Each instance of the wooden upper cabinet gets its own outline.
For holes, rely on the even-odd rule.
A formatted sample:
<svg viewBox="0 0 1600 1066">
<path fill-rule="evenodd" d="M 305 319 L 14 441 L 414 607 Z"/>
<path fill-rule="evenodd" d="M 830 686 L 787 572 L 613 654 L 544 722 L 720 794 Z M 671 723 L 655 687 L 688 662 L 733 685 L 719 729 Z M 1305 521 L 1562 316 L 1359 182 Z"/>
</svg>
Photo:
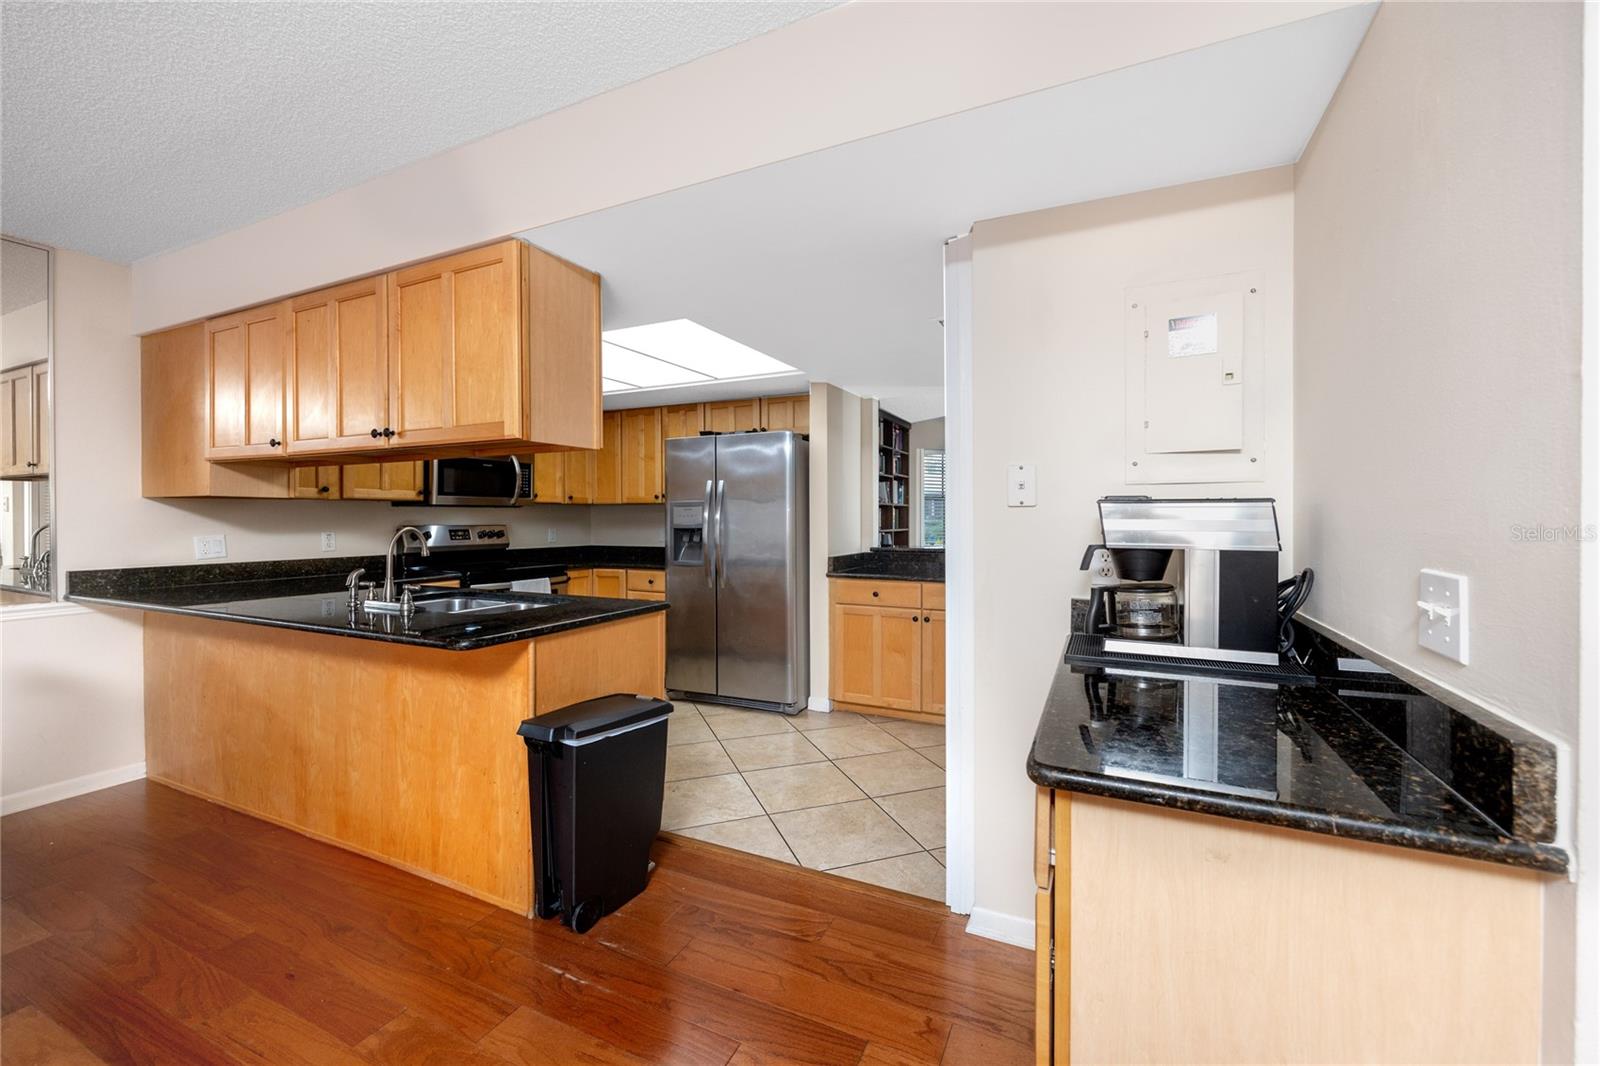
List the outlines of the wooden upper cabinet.
<svg viewBox="0 0 1600 1066">
<path fill-rule="evenodd" d="M 602 420 L 603 438 L 602 447 L 595 458 L 594 502 L 600 504 L 617 504 L 623 502 L 622 487 L 623 452 L 622 443 L 622 411 L 604 412 Z"/>
<path fill-rule="evenodd" d="M 383 500 L 398 502 L 415 502 L 423 496 L 423 464 L 419 461 L 390 461 L 392 462 L 347 465 L 341 469 L 340 499 Z"/>
<path fill-rule="evenodd" d="M 0 477 L 23 477 L 31 473 L 32 403 L 32 376 L 28 367 L 20 367 L 0 374 Z"/>
<path fill-rule="evenodd" d="M 809 433 L 809 393 L 794 396 L 770 397 L 762 400 L 761 427 L 767 430 L 789 430 L 802 434 Z"/>
<path fill-rule="evenodd" d="M 35 476 L 48 474 L 50 465 L 52 436 L 50 411 L 49 370 L 47 363 L 36 363 L 30 368 L 31 388 L 31 437 L 33 452 L 31 472 Z"/>
<path fill-rule="evenodd" d="M 318 499 L 327 500 L 340 499 L 341 471 L 338 466 L 304 466 L 294 468 L 290 475 L 290 497 L 297 499 Z"/>
<path fill-rule="evenodd" d="M 381 275 L 294 298 L 290 300 L 286 447 L 290 454 L 374 449 L 388 442 L 382 432 L 389 424 L 389 398 L 387 278 Z"/>
<path fill-rule="evenodd" d="M 741 432 L 759 429 L 761 425 L 762 401 L 758 398 L 717 402 L 704 404 L 704 429 L 711 432 L 722 433 Z"/>
<path fill-rule="evenodd" d="M 662 407 L 662 435 L 664 439 L 699 436 L 706 427 L 704 419 L 704 406 L 700 404 L 688 404 Z"/>
<path fill-rule="evenodd" d="M 572 450 L 560 454 L 563 461 L 565 488 L 564 502 L 574 504 L 590 504 L 595 502 L 597 474 L 597 452 L 593 450 Z"/>
<path fill-rule="evenodd" d="M 456 444 L 521 439 L 524 431 L 521 318 L 522 272 L 521 241 L 505 241 L 393 272 L 389 276 L 389 354 L 392 444 L 400 447 L 433 444 Z"/>
<path fill-rule="evenodd" d="M 288 336 L 288 302 L 281 301 L 207 321 L 203 332 L 208 434 L 205 443 L 205 459 L 217 461 L 253 458 L 280 458 L 283 454 L 286 347 Z"/>
<path fill-rule="evenodd" d="M 563 453 L 541 453 L 531 458 L 533 469 L 531 502 L 542 503 L 557 503 L 564 502 L 566 493 L 565 459 Z"/>
<path fill-rule="evenodd" d="M 653 503 L 662 500 L 664 492 L 663 441 L 660 407 L 621 411 L 622 457 L 622 503 Z"/>
</svg>

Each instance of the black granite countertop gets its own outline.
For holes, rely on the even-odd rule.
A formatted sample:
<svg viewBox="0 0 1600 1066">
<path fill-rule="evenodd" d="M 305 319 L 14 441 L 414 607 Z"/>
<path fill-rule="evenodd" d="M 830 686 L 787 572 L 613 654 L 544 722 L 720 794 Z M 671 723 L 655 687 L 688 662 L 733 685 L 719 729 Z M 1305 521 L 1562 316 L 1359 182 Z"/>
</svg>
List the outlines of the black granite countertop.
<svg viewBox="0 0 1600 1066">
<path fill-rule="evenodd" d="M 503 613 L 443 614 L 420 609 L 408 620 L 396 615 L 349 611 L 349 597 L 340 579 L 310 577 L 205 585 L 179 585 L 166 588 L 146 587 L 108 595 L 71 594 L 70 599 L 91 604 L 168 613 L 454 651 L 466 651 L 535 638 L 577 628 L 668 609 L 664 602 L 503 592 L 483 593 L 486 599 L 534 604 L 534 608 Z M 442 589 L 416 594 L 417 603 L 460 594 L 458 590 Z"/>
<path fill-rule="evenodd" d="M 1027 773 L 1041 786 L 1560 873 L 1567 869 L 1568 855 L 1552 844 L 1555 750 L 1542 751 L 1525 736 L 1507 735 L 1438 703 L 1388 673 L 1339 674 L 1309 684 L 1285 685 L 1180 673 L 1079 667 L 1060 662 L 1028 757 Z"/>
<path fill-rule="evenodd" d="M 827 577 L 895 580 L 940 583 L 944 582 L 944 552 L 940 549 L 874 549 L 866 552 L 830 557 Z"/>
</svg>

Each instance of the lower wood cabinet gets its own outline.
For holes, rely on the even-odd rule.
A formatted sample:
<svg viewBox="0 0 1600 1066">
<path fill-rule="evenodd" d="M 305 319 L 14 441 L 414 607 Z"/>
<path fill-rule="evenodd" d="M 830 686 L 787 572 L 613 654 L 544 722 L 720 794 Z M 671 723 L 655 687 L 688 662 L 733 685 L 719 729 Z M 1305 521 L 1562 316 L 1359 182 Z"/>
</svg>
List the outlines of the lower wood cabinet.
<svg viewBox="0 0 1600 1066">
<path fill-rule="evenodd" d="M 594 568 L 568 571 L 567 595 L 648 600 L 665 600 L 664 571 L 651 569 Z"/>
<path fill-rule="evenodd" d="M 379 500 L 406 502 L 417 502 L 423 495 L 423 471 L 421 462 L 396 461 L 392 462 L 344 466 L 341 472 L 341 494 L 344 499 Z"/>
<path fill-rule="evenodd" d="M 944 714 L 945 612 L 922 606 L 925 600 L 943 605 L 942 585 L 862 579 L 831 579 L 830 584 L 830 701 L 846 709 L 885 711 L 916 719 L 941 720 Z"/>
</svg>

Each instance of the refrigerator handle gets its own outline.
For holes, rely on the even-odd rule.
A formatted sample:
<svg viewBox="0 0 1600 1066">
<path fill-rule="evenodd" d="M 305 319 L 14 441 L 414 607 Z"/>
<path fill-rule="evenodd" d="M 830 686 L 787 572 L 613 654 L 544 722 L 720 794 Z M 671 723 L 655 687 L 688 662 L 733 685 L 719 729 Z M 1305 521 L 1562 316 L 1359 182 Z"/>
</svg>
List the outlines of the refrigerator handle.
<svg viewBox="0 0 1600 1066">
<path fill-rule="evenodd" d="M 713 562 L 713 530 L 714 526 L 712 514 L 713 498 L 713 481 L 709 479 L 705 482 L 702 518 L 702 543 L 703 567 L 708 588 L 715 588 L 715 572 Z"/>
<path fill-rule="evenodd" d="M 719 480 L 716 486 L 717 496 L 716 513 L 717 531 L 716 529 L 717 573 L 717 580 L 720 587 L 726 587 L 725 557 L 726 525 L 725 504 L 725 481 Z"/>
</svg>

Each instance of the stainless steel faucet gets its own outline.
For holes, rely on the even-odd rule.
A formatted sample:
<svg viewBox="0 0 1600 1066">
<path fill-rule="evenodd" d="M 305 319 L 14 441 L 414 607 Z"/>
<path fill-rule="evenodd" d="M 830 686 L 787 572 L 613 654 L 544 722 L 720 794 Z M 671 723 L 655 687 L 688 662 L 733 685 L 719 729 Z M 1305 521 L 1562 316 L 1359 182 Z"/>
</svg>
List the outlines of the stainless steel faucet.
<svg viewBox="0 0 1600 1066">
<path fill-rule="evenodd" d="M 406 526 L 398 529 L 391 541 L 385 556 L 385 571 L 381 599 L 369 599 L 364 606 L 369 610 L 394 610 L 401 605 L 395 596 L 394 573 L 396 553 L 408 535 L 414 539 L 419 548 L 421 555 L 425 557 L 431 554 L 427 539 L 416 526 Z"/>
</svg>

